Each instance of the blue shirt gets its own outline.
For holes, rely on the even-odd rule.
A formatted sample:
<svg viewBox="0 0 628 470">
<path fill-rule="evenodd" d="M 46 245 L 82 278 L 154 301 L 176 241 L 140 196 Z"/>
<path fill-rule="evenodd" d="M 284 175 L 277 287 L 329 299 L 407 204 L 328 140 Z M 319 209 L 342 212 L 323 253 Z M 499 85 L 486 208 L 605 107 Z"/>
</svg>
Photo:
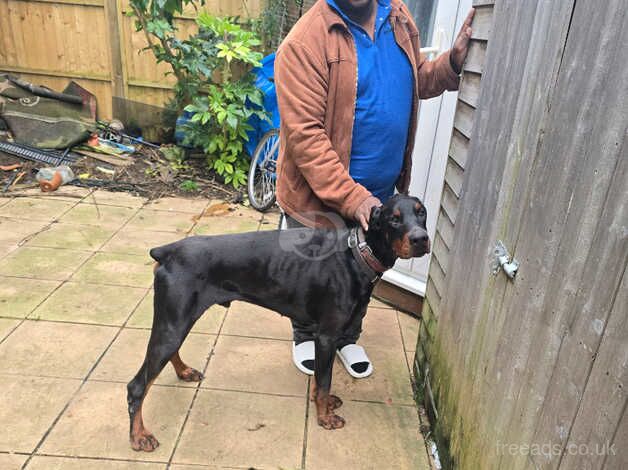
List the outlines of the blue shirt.
<svg viewBox="0 0 628 470">
<path fill-rule="evenodd" d="M 376 197 L 384 202 L 393 195 L 396 182 L 402 168 L 409 127 L 413 93 L 414 79 L 409 59 L 396 42 L 389 19 L 391 9 L 390 0 L 378 0 L 373 41 L 363 27 L 348 18 L 337 5 L 334 0 L 327 0 L 328 4 L 342 16 L 353 36 L 357 55 L 357 91 L 349 172 L 353 179 L 364 186 Z"/>
</svg>

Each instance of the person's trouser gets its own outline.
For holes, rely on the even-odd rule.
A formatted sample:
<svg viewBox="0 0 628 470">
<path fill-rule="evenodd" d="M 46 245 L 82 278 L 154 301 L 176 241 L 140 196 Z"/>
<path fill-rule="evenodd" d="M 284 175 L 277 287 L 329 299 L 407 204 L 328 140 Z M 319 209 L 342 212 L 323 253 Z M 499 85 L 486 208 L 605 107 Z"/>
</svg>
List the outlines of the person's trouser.
<svg viewBox="0 0 628 470">
<path fill-rule="evenodd" d="M 291 319 L 293 331 L 293 340 L 297 345 L 306 341 L 313 341 L 318 325 L 314 324 L 305 324 Z M 338 341 L 338 349 L 340 349 L 348 344 L 356 344 L 362 330 L 362 320 L 353 324 L 351 324 Z M 300 228 L 305 227 L 305 226 L 293 218 L 284 213 L 287 229 Z"/>
</svg>

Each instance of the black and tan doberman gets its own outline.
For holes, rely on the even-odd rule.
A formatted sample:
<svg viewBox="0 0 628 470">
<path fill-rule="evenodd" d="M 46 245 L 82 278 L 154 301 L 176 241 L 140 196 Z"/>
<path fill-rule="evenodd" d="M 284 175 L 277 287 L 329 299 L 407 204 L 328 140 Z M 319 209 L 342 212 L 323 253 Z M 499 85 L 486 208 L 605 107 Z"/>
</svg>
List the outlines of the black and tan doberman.
<svg viewBox="0 0 628 470">
<path fill-rule="evenodd" d="M 318 424 L 327 429 L 336 429 L 344 426 L 345 420 L 333 412 L 343 404 L 339 398 L 330 394 L 333 361 L 336 351 L 336 342 L 346 328 L 364 317 L 375 282 L 383 271 L 393 266 L 397 258 L 419 257 L 429 252 L 430 244 L 426 228 L 426 209 L 417 198 L 397 194 L 381 207 L 372 209 L 367 233 L 357 228 L 341 228 L 337 230 L 311 229 L 298 229 L 188 238 L 151 250 L 150 254 L 157 262 L 154 279 L 154 314 L 152 330 L 144 362 L 137 374 L 128 385 L 128 409 L 130 417 L 130 440 L 134 450 L 152 451 L 159 445 L 157 439 L 145 428 L 142 417 L 142 404 L 150 386 L 169 360 L 173 364 L 179 378 L 186 381 L 201 381 L 203 374 L 182 362 L 178 351 L 193 325 L 210 306 L 217 304 L 228 306 L 232 300 L 240 300 L 266 307 L 301 323 L 315 326 L 315 383 L 311 391 L 316 405 Z"/>
</svg>

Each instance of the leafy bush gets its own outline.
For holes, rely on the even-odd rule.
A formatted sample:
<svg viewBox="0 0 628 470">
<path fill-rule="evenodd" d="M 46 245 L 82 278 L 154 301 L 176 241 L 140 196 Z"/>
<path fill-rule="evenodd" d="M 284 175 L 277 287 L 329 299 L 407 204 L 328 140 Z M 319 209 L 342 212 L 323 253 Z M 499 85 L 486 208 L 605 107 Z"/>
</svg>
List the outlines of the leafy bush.
<svg viewBox="0 0 628 470">
<path fill-rule="evenodd" d="M 260 65 L 262 54 L 255 50 L 261 43 L 255 32 L 244 30 L 234 19 L 215 17 L 202 12 L 197 16 L 198 33 L 186 39 L 177 39 L 174 19 L 175 13 L 180 13 L 191 0 L 152 0 L 131 0 L 131 5 L 138 30 L 144 30 L 151 51 L 159 61 L 168 63 L 177 79 L 172 107 L 179 112 L 184 109 L 193 114 L 186 130 L 186 143 L 203 149 L 208 159 L 208 165 L 224 178 L 225 183 L 238 187 L 245 183 L 249 161 L 245 154 L 244 143 L 248 138 L 246 132 L 252 128 L 246 123 L 254 113 L 261 119 L 269 119 L 262 109 L 262 92 L 254 86 L 250 68 Z"/>
</svg>

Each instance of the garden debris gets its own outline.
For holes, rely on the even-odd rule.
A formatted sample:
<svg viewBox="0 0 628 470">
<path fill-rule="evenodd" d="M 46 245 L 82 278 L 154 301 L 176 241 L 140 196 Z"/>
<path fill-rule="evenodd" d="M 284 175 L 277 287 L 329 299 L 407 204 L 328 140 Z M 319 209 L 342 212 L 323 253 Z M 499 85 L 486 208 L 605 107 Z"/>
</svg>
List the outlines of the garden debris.
<svg viewBox="0 0 628 470">
<path fill-rule="evenodd" d="M 115 166 L 122 166 L 122 167 L 131 165 L 134 163 L 135 159 L 129 156 L 121 155 L 113 156 L 91 151 L 89 150 L 77 149 L 76 152 L 77 153 Z"/>
<path fill-rule="evenodd" d="M 86 143 L 78 147 L 78 149 L 83 150 L 91 151 L 104 154 L 117 156 L 135 153 L 135 148 L 131 146 L 128 146 L 101 138 L 97 134 L 92 134 Z"/>
<path fill-rule="evenodd" d="M 52 168 L 41 168 L 37 173 L 36 177 L 42 192 L 49 192 L 56 191 L 58 187 L 75 179 L 73 171 L 66 165 Z"/>
<path fill-rule="evenodd" d="M 111 176 L 115 176 L 115 170 L 110 169 L 99 166 L 97 166 L 96 169 L 97 170 L 105 174 L 107 174 Z"/>
<path fill-rule="evenodd" d="M 5 74 L 0 74 L 0 115 L 10 130 L 15 142 L 38 148 L 55 149 L 63 149 L 83 141 L 96 129 L 95 116 L 95 97 L 77 84 L 72 81 L 63 92 L 59 93 L 41 86 L 34 85 L 18 78 Z"/>
<path fill-rule="evenodd" d="M 18 171 L 14 172 L 5 185 L 2 192 L 7 192 L 8 190 L 16 185 L 22 177 L 26 175 L 26 171 L 16 172 Z"/>
<path fill-rule="evenodd" d="M 192 219 L 194 222 L 198 222 L 199 219 L 206 216 L 217 216 L 224 215 L 228 213 L 236 210 L 236 208 L 230 204 L 225 202 L 217 203 L 211 205 L 207 208 L 200 214 L 193 216 Z"/>
<path fill-rule="evenodd" d="M 64 153 L 57 150 L 43 150 L 20 144 L 7 142 L 0 142 L 0 151 L 28 160 L 55 166 L 64 163 L 72 163 L 77 161 L 80 157 L 80 156 L 67 150 Z"/>
<path fill-rule="evenodd" d="M 121 143 L 139 144 L 154 148 L 159 150 L 159 145 L 148 142 L 141 137 L 134 137 L 123 132 L 124 127 L 120 120 L 115 119 L 108 123 L 101 121 L 97 121 L 98 128 L 101 132 L 101 136 L 105 139 L 116 142 Z"/>
<path fill-rule="evenodd" d="M 0 170 L 5 171 L 10 171 L 18 169 L 22 167 L 22 164 L 16 163 L 17 164 L 5 165 L 0 165 Z"/>
</svg>

